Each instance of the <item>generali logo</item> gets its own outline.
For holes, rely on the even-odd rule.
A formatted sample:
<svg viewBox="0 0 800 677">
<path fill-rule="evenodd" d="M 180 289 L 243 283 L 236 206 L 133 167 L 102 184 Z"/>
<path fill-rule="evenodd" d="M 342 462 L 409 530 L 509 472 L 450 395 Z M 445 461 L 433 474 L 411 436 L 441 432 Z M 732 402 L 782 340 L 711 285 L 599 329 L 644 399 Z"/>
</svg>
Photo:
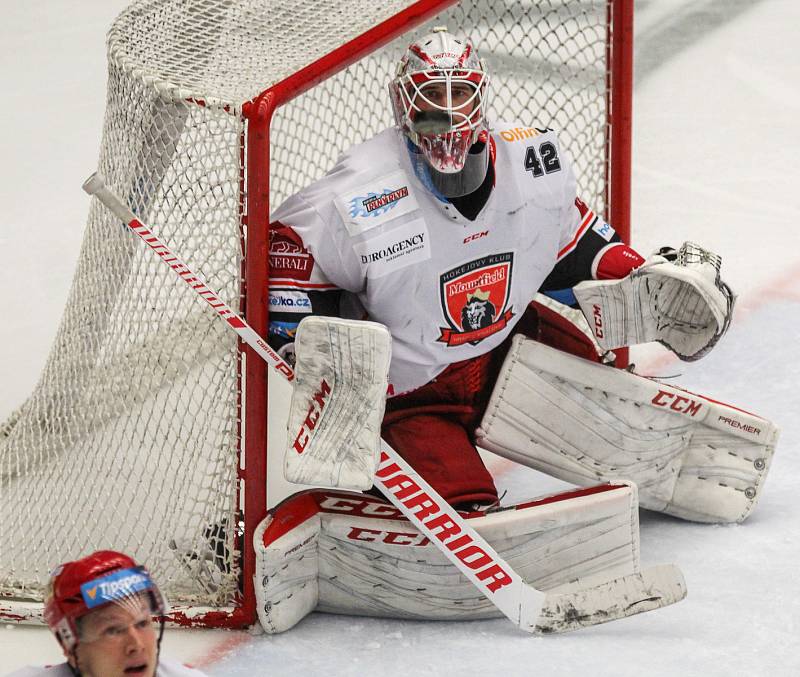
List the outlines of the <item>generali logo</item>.
<svg viewBox="0 0 800 677">
<path fill-rule="evenodd" d="M 303 245 L 301 239 L 289 228 L 281 226 L 269 230 L 269 256 L 270 276 L 274 278 L 285 278 L 306 281 L 310 279 L 314 263 L 313 257 Z"/>
</svg>

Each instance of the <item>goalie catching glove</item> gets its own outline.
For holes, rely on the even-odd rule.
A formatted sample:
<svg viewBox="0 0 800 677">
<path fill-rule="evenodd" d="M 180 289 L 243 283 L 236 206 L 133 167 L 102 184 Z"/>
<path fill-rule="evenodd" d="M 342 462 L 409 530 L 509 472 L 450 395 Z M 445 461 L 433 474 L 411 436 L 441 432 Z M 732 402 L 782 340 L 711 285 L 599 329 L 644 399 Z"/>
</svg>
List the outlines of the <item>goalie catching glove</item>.
<svg viewBox="0 0 800 677">
<path fill-rule="evenodd" d="M 607 350 L 654 341 L 662 343 L 681 359 L 688 361 L 697 360 L 711 350 L 728 329 L 736 296 L 720 278 L 721 257 L 687 241 L 674 256 L 674 263 L 661 254 L 655 255 L 625 278 L 618 280 L 582 282 L 574 288 L 574 294 L 600 345 Z"/>
<path fill-rule="evenodd" d="M 314 316 L 303 319 L 299 324 L 294 345 L 296 362 L 293 394 L 290 407 L 284 474 L 287 480 L 294 483 L 359 490 L 370 489 L 378 465 L 381 423 L 384 413 L 391 353 L 391 338 L 387 328 L 379 323 Z"/>
</svg>

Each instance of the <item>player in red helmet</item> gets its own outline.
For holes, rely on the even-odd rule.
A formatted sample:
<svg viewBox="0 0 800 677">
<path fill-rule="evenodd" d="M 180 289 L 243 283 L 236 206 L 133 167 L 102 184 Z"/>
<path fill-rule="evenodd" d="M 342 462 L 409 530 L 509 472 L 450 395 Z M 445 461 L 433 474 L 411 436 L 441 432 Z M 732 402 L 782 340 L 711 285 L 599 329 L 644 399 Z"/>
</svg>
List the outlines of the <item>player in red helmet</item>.
<svg viewBox="0 0 800 677">
<path fill-rule="evenodd" d="M 44 618 L 56 637 L 67 659 L 64 664 L 43 668 L 29 668 L 13 673 L 13 677 L 131 677 L 197 677 L 204 674 L 158 656 L 163 632 L 163 618 L 167 609 L 164 598 L 147 570 L 125 554 L 105 549 L 59 566 L 52 572 L 45 603 Z M 154 617 L 161 619 L 155 624 Z"/>
</svg>

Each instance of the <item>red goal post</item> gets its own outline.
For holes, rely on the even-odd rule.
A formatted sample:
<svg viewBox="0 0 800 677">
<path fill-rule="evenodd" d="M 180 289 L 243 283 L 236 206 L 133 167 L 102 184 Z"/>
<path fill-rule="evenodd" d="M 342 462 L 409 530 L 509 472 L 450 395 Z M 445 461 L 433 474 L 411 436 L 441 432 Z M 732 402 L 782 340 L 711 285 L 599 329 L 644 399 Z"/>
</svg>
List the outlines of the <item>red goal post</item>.
<svg viewBox="0 0 800 677">
<path fill-rule="evenodd" d="M 472 37 L 493 75 L 492 115 L 529 125 L 556 127 L 574 161 L 582 196 L 626 238 L 629 218 L 632 63 L 632 0 L 553 0 L 537 2 L 478 0 L 392 0 L 377 4 L 349 0 L 266 3 L 250 0 L 138 0 L 115 20 L 108 37 L 109 73 L 107 111 L 98 167 L 111 187 L 264 336 L 268 319 L 268 228 L 270 207 L 326 171 L 345 148 L 392 123 L 386 85 L 398 56 L 412 36 L 435 24 Z M 34 393 L 0 428 L 0 617 L 6 620 L 41 620 L 41 600 L 51 566 L 103 547 L 124 550 L 149 566 L 173 605 L 172 621 L 187 624 L 242 626 L 255 622 L 253 531 L 273 501 L 266 494 L 269 416 L 266 366 L 217 326 L 216 318 L 96 204 L 92 205 L 73 285 L 54 346 Z M 209 558 L 185 556 L 208 552 Z"/>
</svg>

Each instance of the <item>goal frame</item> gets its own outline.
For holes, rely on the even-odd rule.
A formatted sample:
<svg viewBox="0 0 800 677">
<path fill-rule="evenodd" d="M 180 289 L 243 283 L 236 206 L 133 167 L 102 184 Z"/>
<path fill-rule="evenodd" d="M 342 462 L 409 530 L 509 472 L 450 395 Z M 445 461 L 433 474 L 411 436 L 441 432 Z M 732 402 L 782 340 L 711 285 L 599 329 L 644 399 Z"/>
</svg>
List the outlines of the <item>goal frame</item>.
<svg viewBox="0 0 800 677">
<path fill-rule="evenodd" d="M 413 4 L 260 93 L 240 108 L 244 129 L 240 140 L 239 179 L 242 242 L 241 313 L 260 336 L 268 334 L 270 187 L 270 132 L 274 114 L 280 108 L 305 92 L 451 7 L 459 4 L 459 0 L 417 0 Z M 231 607 L 220 608 L 176 606 L 172 608 L 166 620 L 174 625 L 237 628 L 251 626 L 257 622 L 255 586 L 256 556 L 252 541 L 257 528 L 267 515 L 268 435 L 269 426 L 268 367 L 254 351 L 239 340 L 240 413 L 237 504 L 242 520 L 239 591 Z M 625 241 L 630 241 L 630 213 L 633 60 L 633 0 L 607 0 L 606 70 L 605 179 L 606 217 Z M 9 603 L 0 597 L 0 618 L 8 622 L 43 622 L 41 604 L 32 602 Z M 192 99 L 188 103 L 203 107 L 203 101 Z"/>
<path fill-rule="evenodd" d="M 243 105 L 242 114 L 246 121 L 246 138 L 243 143 L 247 170 L 241 181 L 247 198 L 242 220 L 246 230 L 242 311 L 251 327 L 261 336 L 267 336 L 269 316 L 268 312 L 270 181 L 270 124 L 277 109 L 316 85 L 453 5 L 459 0 L 420 0 L 406 10 L 385 21 L 264 91 L 250 103 Z M 208 626 L 243 627 L 257 623 L 254 582 L 255 568 L 255 550 L 250 546 L 254 533 L 267 514 L 268 384 L 268 366 L 251 348 L 240 341 L 240 349 L 244 357 L 243 413 L 246 423 L 240 452 L 244 460 L 239 466 L 240 485 L 244 492 L 243 508 L 244 524 L 242 563 L 242 594 L 241 605 L 217 624 L 207 615 L 201 619 Z M 174 618 L 179 623 L 196 624 L 195 619 Z"/>
<path fill-rule="evenodd" d="M 364 34 L 267 90 L 242 110 L 247 122 L 247 175 L 245 181 L 248 199 L 245 217 L 247 229 L 245 266 L 246 304 L 244 308 L 248 323 L 262 336 L 266 336 L 268 328 L 268 263 L 270 122 L 277 109 L 302 93 L 448 7 L 457 4 L 458 0 L 421 0 L 416 5 Z M 607 62 L 612 66 L 607 72 L 607 122 L 606 153 L 611 160 L 606 179 L 608 218 L 624 241 L 629 241 L 630 219 L 633 47 L 633 0 L 612 0 L 608 9 Z M 247 423 L 242 451 L 247 462 L 241 473 L 245 488 L 244 515 L 245 543 L 249 543 L 257 526 L 266 515 L 267 447 L 267 365 L 244 345 L 246 369 L 244 413 Z M 245 624 L 255 623 L 255 598 L 252 575 L 255 569 L 255 551 L 249 547 L 243 554 L 244 592 L 243 606 L 230 619 L 237 624 L 239 615 Z M 265 450 L 251 459 L 248 450 Z"/>
</svg>

